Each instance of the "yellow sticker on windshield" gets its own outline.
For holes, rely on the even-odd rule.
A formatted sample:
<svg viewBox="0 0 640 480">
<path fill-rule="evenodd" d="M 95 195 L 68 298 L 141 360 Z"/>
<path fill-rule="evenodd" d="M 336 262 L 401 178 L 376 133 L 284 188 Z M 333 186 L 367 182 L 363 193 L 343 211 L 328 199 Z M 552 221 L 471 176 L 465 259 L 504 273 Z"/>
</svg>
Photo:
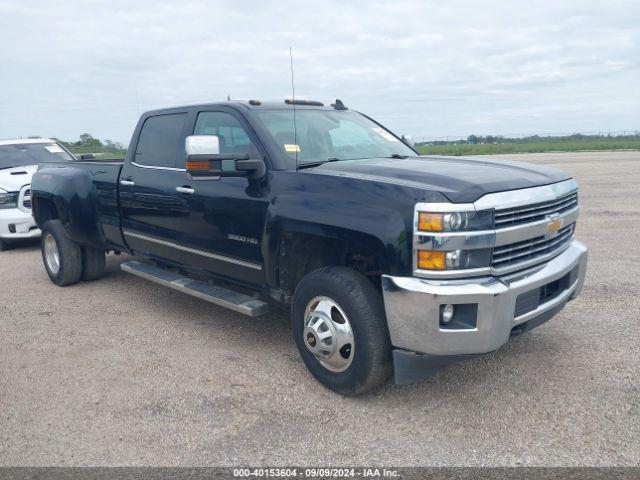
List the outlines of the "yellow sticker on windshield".
<svg viewBox="0 0 640 480">
<path fill-rule="evenodd" d="M 300 152 L 300 148 L 299 145 L 295 144 L 284 144 L 284 148 L 286 152 Z"/>
</svg>

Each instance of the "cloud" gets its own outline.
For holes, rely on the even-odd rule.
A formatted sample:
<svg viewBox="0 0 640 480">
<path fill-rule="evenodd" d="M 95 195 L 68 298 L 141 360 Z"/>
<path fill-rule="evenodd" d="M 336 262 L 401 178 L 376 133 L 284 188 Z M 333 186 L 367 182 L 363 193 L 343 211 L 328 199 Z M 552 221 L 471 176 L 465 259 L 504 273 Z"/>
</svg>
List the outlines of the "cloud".
<svg viewBox="0 0 640 480">
<path fill-rule="evenodd" d="M 0 138 L 38 134 L 74 139 L 83 131 L 126 143 L 140 113 L 150 108 L 231 98 L 281 99 L 290 95 L 289 46 L 293 46 L 297 93 L 326 101 L 339 97 L 348 105 L 370 114 L 395 130 L 419 137 L 451 135 L 639 129 L 637 113 L 640 103 L 640 25 L 640 4 L 630 1 L 500 2 L 350 1 L 309 2 L 284 0 L 279 2 L 237 1 L 86 1 L 42 2 L 0 0 Z"/>
</svg>

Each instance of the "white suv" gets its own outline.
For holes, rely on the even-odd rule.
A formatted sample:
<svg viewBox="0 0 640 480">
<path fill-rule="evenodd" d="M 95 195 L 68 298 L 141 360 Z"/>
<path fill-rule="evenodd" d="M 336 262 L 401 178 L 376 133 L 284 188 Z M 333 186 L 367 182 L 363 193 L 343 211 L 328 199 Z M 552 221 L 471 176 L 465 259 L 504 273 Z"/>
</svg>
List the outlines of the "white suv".
<svg viewBox="0 0 640 480">
<path fill-rule="evenodd" d="M 32 176 L 40 163 L 73 160 L 73 156 L 68 150 L 54 140 L 48 139 L 19 139 L 0 141 L 0 251 L 7 249 L 13 241 L 40 237 L 40 232 L 31 214 L 31 196 L 30 185 Z"/>
</svg>

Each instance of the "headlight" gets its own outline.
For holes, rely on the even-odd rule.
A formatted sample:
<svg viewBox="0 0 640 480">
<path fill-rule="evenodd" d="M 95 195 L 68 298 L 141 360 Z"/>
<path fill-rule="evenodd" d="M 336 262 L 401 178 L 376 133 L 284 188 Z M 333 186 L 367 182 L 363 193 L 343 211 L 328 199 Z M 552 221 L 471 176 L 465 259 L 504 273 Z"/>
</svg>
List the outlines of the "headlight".
<svg viewBox="0 0 640 480">
<path fill-rule="evenodd" d="M 457 273 L 455 272 L 475 269 L 477 273 L 490 268 L 494 235 L 494 215 L 493 210 L 475 210 L 462 207 L 460 211 L 431 211 L 429 204 L 418 205 L 414 241 L 414 254 L 415 268 L 424 271 Z M 462 271 L 457 275 L 465 275 Z M 450 206 L 455 209 L 455 204 Z"/>
<path fill-rule="evenodd" d="M 18 193 L 0 193 L 0 209 L 16 208 L 18 199 Z"/>
<path fill-rule="evenodd" d="M 441 251 L 427 250 L 418 250 L 418 259 L 417 257 L 418 268 L 424 270 L 459 270 L 488 267 L 491 260 L 491 248 L 484 249 L 462 250 Z"/>
<path fill-rule="evenodd" d="M 493 210 L 485 210 L 483 211 L 459 212 L 436 213 L 428 212 L 419 212 L 418 217 L 418 230 L 428 232 L 446 232 L 467 231 L 488 230 L 493 229 Z"/>
</svg>

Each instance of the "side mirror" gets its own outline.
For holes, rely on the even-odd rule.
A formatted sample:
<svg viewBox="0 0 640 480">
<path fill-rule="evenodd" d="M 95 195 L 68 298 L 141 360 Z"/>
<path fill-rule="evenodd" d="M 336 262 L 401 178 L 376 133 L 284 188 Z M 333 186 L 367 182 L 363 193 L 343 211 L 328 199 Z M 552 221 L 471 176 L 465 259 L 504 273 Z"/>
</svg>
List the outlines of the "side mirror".
<svg viewBox="0 0 640 480">
<path fill-rule="evenodd" d="M 216 135 L 193 135 L 191 136 L 187 136 L 185 140 L 185 148 L 187 155 L 217 155 L 220 153 L 219 142 L 219 137 Z"/>
<path fill-rule="evenodd" d="M 410 135 L 402 135 L 402 137 L 401 138 L 404 143 L 413 148 L 414 146 L 415 148 L 415 142 Z"/>
<path fill-rule="evenodd" d="M 188 174 L 195 179 L 209 179 L 223 177 L 238 177 L 259 178 L 265 175 L 266 168 L 262 158 L 250 158 L 249 154 L 220 153 L 220 143 L 218 135 L 194 135 L 186 137 L 185 142 L 186 158 L 185 167 Z"/>
<path fill-rule="evenodd" d="M 81 154 L 80 157 L 81 160 L 91 160 L 95 159 L 95 156 L 93 154 L 89 153 L 85 154 Z"/>
</svg>

